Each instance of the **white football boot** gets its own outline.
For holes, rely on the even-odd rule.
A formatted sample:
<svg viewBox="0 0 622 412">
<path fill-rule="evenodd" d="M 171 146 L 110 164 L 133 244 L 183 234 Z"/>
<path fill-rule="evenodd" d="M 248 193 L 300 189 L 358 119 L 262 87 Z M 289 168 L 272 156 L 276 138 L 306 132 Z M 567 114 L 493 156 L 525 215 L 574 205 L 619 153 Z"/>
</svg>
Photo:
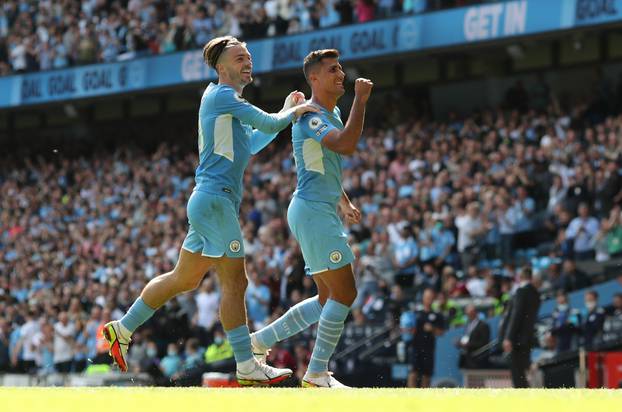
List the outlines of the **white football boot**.
<svg viewBox="0 0 622 412">
<path fill-rule="evenodd" d="M 311 373 L 307 371 L 304 376 L 302 382 L 302 387 L 309 388 L 317 387 L 324 388 L 330 388 L 334 389 L 349 388 L 349 387 L 343 384 L 333 377 L 332 372 Z"/>
<path fill-rule="evenodd" d="M 242 386 L 261 386 L 272 385 L 281 382 L 290 377 L 293 373 L 291 369 L 284 368 L 284 369 L 272 367 L 253 358 L 250 363 L 251 367 L 249 371 L 242 371 L 238 368 L 236 372 L 236 376 L 238 383 Z"/>
</svg>

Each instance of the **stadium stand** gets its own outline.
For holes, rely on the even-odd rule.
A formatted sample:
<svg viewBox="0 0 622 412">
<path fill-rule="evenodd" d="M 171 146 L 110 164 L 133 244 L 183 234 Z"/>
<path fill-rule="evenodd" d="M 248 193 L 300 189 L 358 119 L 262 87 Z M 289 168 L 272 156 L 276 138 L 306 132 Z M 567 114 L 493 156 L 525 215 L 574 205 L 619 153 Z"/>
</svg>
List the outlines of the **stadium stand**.
<svg viewBox="0 0 622 412">
<path fill-rule="evenodd" d="M 192 1 L 140 0 L 69 0 L 23 1 L 7 0 L 0 7 L 0 76 L 42 70 L 56 69 L 99 62 L 122 61 L 146 55 L 167 53 L 203 47 L 211 37 L 229 34 L 245 40 L 305 32 L 340 25 L 357 23 L 404 14 L 419 13 L 480 3 L 485 0 L 411 0 L 407 1 L 387 0 L 295 0 Z"/>
</svg>

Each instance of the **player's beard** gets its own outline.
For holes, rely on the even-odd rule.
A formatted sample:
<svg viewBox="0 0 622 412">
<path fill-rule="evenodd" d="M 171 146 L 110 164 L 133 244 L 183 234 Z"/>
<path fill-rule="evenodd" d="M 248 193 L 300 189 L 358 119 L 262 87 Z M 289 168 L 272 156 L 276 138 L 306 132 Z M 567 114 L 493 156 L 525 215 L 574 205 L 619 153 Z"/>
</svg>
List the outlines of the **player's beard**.
<svg viewBox="0 0 622 412">
<path fill-rule="evenodd" d="M 239 81 L 240 85 L 244 87 L 245 86 L 252 83 L 253 81 L 252 72 L 248 75 L 245 74 L 241 71 L 236 74 L 239 76 Z M 246 67 L 245 69 L 242 70 L 246 70 Z"/>
<path fill-rule="evenodd" d="M 253 82 L 252 72 L 251 74 L 248 78 L 249 80 L 247 81 L 243 78 L 247 77 L 239 70 L 239 71 L 232 69 L 228 71 L 229 77 L 233 82 L 238 84 L 242 87 L 244 87 Z M 241 69 L 244 70 L 246 69 Z"/>
</svg>

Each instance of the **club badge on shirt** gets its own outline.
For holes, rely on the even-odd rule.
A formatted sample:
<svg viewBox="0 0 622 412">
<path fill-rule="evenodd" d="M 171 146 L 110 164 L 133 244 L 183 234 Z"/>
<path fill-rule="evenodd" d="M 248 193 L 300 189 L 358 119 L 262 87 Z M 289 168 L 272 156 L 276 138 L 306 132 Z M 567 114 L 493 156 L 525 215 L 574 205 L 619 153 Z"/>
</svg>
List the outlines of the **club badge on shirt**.
<svg viewBox="0 0 622 412">
<path fill-rule="evenodd" d="M 239 241 L 237 240 L 233 240 L 232 242 L 231 240 L 229 247 L 231 251 L 231 252 L 236 253 L 240 251 L 241 245 Z"/>
</svg>

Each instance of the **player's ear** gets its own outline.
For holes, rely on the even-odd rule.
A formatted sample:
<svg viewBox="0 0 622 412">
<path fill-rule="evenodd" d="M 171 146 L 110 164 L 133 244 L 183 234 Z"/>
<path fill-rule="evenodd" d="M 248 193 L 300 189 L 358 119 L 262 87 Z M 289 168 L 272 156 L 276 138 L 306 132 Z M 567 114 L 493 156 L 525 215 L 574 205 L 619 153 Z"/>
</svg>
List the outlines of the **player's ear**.
<svg viewBox="0 0 622 412">
<path fill-rule="evenodd" d="M 310 86 L 316 79 L 317 81 L 317 70 L 311 70 L 309 73 L 309 80 Z"/>
</svg>

